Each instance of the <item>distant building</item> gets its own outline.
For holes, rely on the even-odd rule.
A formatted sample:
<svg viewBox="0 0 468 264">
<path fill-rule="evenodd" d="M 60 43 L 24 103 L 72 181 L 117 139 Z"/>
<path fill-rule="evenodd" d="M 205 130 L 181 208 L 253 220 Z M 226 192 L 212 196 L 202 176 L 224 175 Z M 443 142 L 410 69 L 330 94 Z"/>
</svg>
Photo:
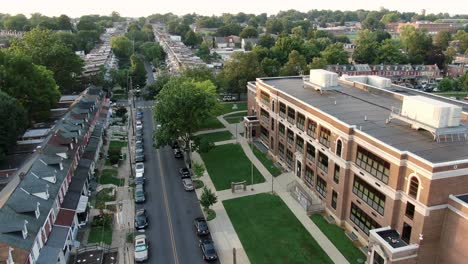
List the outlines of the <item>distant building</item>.
<svg viewBox="0 0 468 264">
<path fill-rule="evenodd" d="M 339 76 L 346 75 L 352 76 L 359 75 L 373 75 L 385 77 L 390 79 L 395 82 L 408 80 L 421 81 L 434 80 L 441 77 L 440 70 L 437 65 L 399 65 L 379 65 L 357 64 L 350 64 L 346 65 L 328 65 L 326 69 L 329 71 L 337 73 Z"/>
<path fill-rule="evenodd" d="M 251 47 L 253 47 L 257 45 L 258 41 L 258 39 L 256 38 L 243 38 L 241 42 L 241 48 L 245 50 L 245 48 L 248 42 L 249 44 L 250 42 Z"/>
<path fill-rule="evenodd" d="M 417 21 L 419 22 L 407 23 L 400 23 L 399 22 L 397 30 L 400 34 L 403 27 L 409 25 L 414 27 L 417 29 L 425 30 L 429 34 L 434 35 L 441 31 L 446 31 L 454 33 L 455 32 L 459 29 L 460 25 L 459 24 L 449 23 L 440 23 Z"/>
<path fill-rule="evenodd" d="M 230 36 L 224 37 L 215 37 L 215 46 L 218 48 L 232 48 L 241 47 L 241 38 L 237 36 L 231 35 Z"/>
</svg>

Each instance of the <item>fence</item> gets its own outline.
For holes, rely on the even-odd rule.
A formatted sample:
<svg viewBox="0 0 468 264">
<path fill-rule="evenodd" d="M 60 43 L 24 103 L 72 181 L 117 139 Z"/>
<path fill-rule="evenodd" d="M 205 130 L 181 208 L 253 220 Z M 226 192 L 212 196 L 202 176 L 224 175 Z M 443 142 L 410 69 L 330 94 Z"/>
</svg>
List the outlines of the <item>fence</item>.
<svg viewBox="0 0 468 264">
<path fill-rule="evenodd" d="M 287 189 L 290 194 L 306 211 L 309 215 L 314 213 L 321 212 L 325 209 L 323 202 L 312 193 L 311 192 L 306 190 L 301 184 L 296 181 L 293 181 L 287 185 Z"/>
</svg>

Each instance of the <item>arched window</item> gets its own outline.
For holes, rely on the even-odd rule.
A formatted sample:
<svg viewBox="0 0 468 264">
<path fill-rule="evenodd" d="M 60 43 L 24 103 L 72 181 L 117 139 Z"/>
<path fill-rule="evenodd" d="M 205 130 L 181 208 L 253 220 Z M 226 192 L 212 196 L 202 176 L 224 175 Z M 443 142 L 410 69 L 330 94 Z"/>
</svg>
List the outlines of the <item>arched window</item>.
<svg viewBox="0 0 468 264">
<path fill-rule="evenodd" d="M 337 154 L 340 158 L 341 157 L 342 151 L 342 141 L 339 139 L 338 138 L 336 145 L 336 156 Z"/>
<path fill-rule="evenodd" d="M 412 197 L 416 199 L 417 197 L 419 186 L 419 181 L 416 177 L 412 177 L 410 180 L 409 188 L 408 190 L 408 194 Z"/>
</svg>

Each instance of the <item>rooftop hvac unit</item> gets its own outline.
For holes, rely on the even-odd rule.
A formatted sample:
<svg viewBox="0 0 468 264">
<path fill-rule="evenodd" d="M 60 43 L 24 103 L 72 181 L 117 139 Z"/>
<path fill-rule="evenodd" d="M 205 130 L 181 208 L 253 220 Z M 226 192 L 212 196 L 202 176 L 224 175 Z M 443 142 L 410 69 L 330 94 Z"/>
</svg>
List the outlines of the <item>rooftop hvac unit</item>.
<svg viewBox="0 0 468 264">
<path fill-rule="evenodd" d="M 455 127 L 460 125 L 461 113 L 462 110 L 461 107 L 436 100 L 422 96 L 405 96 L 403 102 L 401 114 L 407 117 L 417 121 L 435 128 Z"/>
</svg>

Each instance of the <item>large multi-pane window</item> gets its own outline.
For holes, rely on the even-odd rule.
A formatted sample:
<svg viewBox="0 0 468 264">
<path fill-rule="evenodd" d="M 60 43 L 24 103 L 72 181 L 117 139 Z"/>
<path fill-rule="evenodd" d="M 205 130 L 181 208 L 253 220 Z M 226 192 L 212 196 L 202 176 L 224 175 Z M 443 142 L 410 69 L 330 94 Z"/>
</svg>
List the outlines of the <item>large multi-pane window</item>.
<svg viewBox="0 0 468 264">
<path fill-rule="evenodd" d="M 278 154 L 280 158 L 284 159 L 284 154 L 285 156 L 284 150 L 284 146 L 280 141 L 278 144 Z"/>
<path fill-rule="evenodd" d="M 408 193 L 411 197 L 416 199 L 417 197 L 419 186 L 419 180 L 415 177 L 411 177 L 409 187 Z"/>
<path fill-rule="evenodd" d="M 287 134 L 287 142 L 292 145 L 294 144 L 294 133 L 293 131 L 288 129 Z"/>
<path fill-rule="evenodd" d="M 351 203 L 351 207 L 350 220 L 360 228 L 365 234 L 369 235 L 369 231 L 373 229 L 380 228 L 381 226 L 371 217 L 366 214 L 366 213 L 353 203 Z"/>
<path fill-rule="evenodd" d="M 265 141 L 263 142 L 267 142 L 269 137 L 269 132 L 267 128 L 265 128 L 262 124 L 260 131 L 261 129 L 260 133 L 261 131 L 260 137 Z"/>
<path fill-rule="evenodd" d="M 286 149 L 286 163 L 291 167 L 293 167 L 294 163 L 293 165 L 294 162 L 293 157 L 293 153 L 288 149 Z"/>
<path fill-rule="evenodd" d="M 304 176 L 304 180 L 307 186 L 312 187 L 314 184 L 314 171 L 308 166 L 306 166 L 306 168 Z"/>
<path fill-rule="evenodd" d="M 380 192 L 356 175 L 354 175 L 353 192 L 356 195 L 360 198 L 380 214 L 383 215 L 385 207 L 385 195 Z"/>
<path fill-rule="evenodd" d="M 286 106 L 285 104 L 280 102 L 279 105 L 279 113 L 280 117 L 285 118 L 286 114 Z"/>
<path fill-rule="evenodd" d="M 335 163 L 334 170 L 334 176 L 333 178 L 334 182 L 338 184 L 339 183 L 340 173 L 340 166 L 336 164 Z"/>
<path fill-rule="evenodd" d="M 327 129 L 323 127 L 321 127 L 320 132 L 319 142 L 323 144 L 324 146 L 329 147 L 330 145 L 330 130 Z"/>
<path fill-rule="evenodd" d="M 337 192 L 333 190 L 332 193 L 332 197 L 331 204 L 332 208 L 336 210 L 337 204 L 337 197 L 338 199 L 337 195 L 338 196 Z"/>
<path fill-rule="evenodd" d="M 260 114 L 261 118 L 265 123 L 269 124 L 269 115 L 268 111 L 267 111 L 262 108 L 261 107 Z"/>
<path fill-rule="evenodd" d="M 318 167 L 324 171 L 325 173 L 328 172 L 328 157 L 326 155 L 319 151 L 318 163 Z"/>
<path fill-rule="evenodd" d="M 302 114 L 298 113 L 297 116 L 297 127 L 302 131 L 304 131 L 305 121 L 305 116 Z"/>
<path fill-rule="evenodd" d="M 279 123 L 278 129 L 279 135 L 280 137 L 284 137 L 285 135 L 285 126 L 281 123 Z"/>
<path fill-rule="evenodd" d="M 268 106 L 270 103 L 270 98 L 269 94 L 265 93 L 266 92 L 261 91 L 261 95 L 260 95 L 262 103 L 263 103 Z"/>
<path fill-rule="evenodd" d="M 315 160 L 315 149 L 313 145 L 309 143 L 307 143 L 306 151 L 307 153 L 307 159 L 310 161 L 314 162 Z"/>
<path fill-rule="evenodd" d="M 368 172 L 376 178 L 380 180 L 385 183 L 388 183 L 389 176 L 390 170 L 390 163 L 384 160 L 366 149 L 362 148 L 363 147 L 358 146 L 356 160 L 356 165 L 360 167 Z"/>
<path fill-rule="evenodd" d="M 408 201 L 406 207 L 405 211 L 405 215 L 411 219 L 413 219 L 414 218 L 415 208 L 414 204 L 413 204 L 409 202 Z"/>
<path fill-rule="evenodd" d="M 309 119 L 308 118 L 307 131 L 307 135 L 312 136 L 310 137 L 315 138 L 316 136 L 316 132 L 317 124 L 313 121 Z"/>
<path fill-rule="evenodd" d="M 326 197 L 327 189 L 327 184 L 325 180 L 318 176 L 315 178 L 317 178 L 316 189 L 318 193 L 324 197 Z"/>
<path fill-rule="evenodd" d="M 295 110 L 289 107 L 288 106 L 287 115 L 287 119 L 289 123 L 294 124 L 295 120 Z"/>
<path fill-rule="evenodd" d="M 296 137 L 296 151 L 301 152 L 299 153 L 303 153 L 304 147 L 304 141 L 301 137 L 297 136 Z"/>
</svg>

